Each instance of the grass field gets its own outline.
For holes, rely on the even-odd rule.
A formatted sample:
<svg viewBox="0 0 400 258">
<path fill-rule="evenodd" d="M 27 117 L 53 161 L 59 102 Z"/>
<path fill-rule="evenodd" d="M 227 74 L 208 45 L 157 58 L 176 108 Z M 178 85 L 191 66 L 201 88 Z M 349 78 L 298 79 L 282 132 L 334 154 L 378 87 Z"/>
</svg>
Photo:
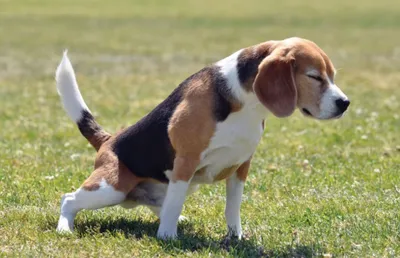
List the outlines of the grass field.
<svg viewBox="0 0 400 258">
<path fill-rule="evenodd" d="M 400 1 L 345 0 L 329 1 L 217 1 L 155 0 L 127 1 L 32 0 L 28 1 L 0 0 L 0 256 L 115 257 L 213 256 L 354 257 L 400 257 Z M 64 48 L 68 48 L 86 102 L 107 131 L 113 132 L 138 120 L 168 95 L 181 81 L 207 64 L 214 62 L 241 48 L 271 39 L 282 39 L 291 36 L 300 36 L 313 40 L 325 50 L 339 70 L 336 82 L 352 100 L 349 112 L 340 120 L 322 122 L 304 118 L 299 112 L 286 120 L 268 116 L 265 133 L 254 159 L 242 203 L 242 222 L 246 239 L 239 241 L 225 241 L 225 183 L 203 187 L 186 201 L 183 214 L 190 219 L 179 226 L 180 240 L 164 242 L 155 238 L 158 221 L 146 208 L 128 210 L 118 207 L 78 213 L 75 233 L 69 237 L 55 233 L 61 194 L 77 189 L 91 171 L 95 153 L 63 111 L 55 88 L 54 73 Z"/>
</svg>

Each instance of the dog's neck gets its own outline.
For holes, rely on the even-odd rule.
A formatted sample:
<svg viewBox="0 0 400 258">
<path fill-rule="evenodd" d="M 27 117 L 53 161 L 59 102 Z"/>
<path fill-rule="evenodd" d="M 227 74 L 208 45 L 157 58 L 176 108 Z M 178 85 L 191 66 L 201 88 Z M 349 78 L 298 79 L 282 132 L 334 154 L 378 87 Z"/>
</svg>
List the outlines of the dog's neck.
<svg viewBox="0 0 400 258">
<path fill-rule="evenodd" d="M 242 49 L 223 59 L 217 62 L 216 65 L 220 68 L 220 72 L 224 75 L 227 80 L 227 84 L 233 95 L 241 104 L 241 105 L 253 108 L 258 107 L 262 105 L 259 101 L 253 90 L 253 84 L 258 71 L 258 67 L 264 58 L 270 54 L 276 44 L 276 41 L 269 41 L 257 45 Z"/>
</svg>

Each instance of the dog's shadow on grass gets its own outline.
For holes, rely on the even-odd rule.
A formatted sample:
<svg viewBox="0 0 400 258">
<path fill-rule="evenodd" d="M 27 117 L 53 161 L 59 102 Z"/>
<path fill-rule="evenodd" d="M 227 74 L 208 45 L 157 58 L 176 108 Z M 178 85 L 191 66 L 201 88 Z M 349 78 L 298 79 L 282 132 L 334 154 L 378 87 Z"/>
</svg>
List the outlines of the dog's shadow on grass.
<svg viewBox="0 0 400 258">
<path fill-rule="evenodd" d="M 296 245 L 290 245 L 283 249 L 269 250 L 257 244 L 255 239 L 247 238 L 241 240 L 226 237 L 220 238 L 215 238 L 208 236 L 202 235 L 195 231 L 191 223 L 186 221 L 178 225 L 178 240 L 173 240 L 166 241 L 157 239 L 158 243 L 162 246 L 165 251 L 172 254 L 176 253 L 176 250 L 189 251 L 198 251 L 206 249 L 210 252 L 216 252 L 222 249 L 226 250 L 229 254 L 238 257 L 310 257 L 316 255 L 316 250 L 310 246 Z M 95 220 L 75 221 L 75 232 L 79 237 L 83 237 L 97 233 L 101 233 L 113 235 L 122 234 L 127 238 L 133 238 L 140 239 L 146 236 L 152 238 L 156 238 L 157 229 L 159 225 L 159 221 L 131 220 L 124 218 L 120 218 L 111 220 L 107 219 L 101 220 Z M 51 227 L 55 228 L 52 222 Z"/>
</svg>

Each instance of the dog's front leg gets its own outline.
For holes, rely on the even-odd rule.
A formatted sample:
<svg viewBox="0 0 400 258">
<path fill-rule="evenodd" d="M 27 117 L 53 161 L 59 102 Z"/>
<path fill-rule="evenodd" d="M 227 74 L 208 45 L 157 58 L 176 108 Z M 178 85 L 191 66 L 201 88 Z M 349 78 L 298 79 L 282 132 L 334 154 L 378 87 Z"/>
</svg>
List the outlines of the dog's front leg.
<svg viewBox="0 0 400 258">
<path fill-rule="evenodd" d="M 235 236 L 241 239 L 242 233 L 241 221 L 240 216 L 240 209 L 244 187 L 245 182 L 248 172 L 250 164 L 250 160 L 244 163 L 239 167 L 237 171 L 228 178 L 226 182 L 226 202 L 225 215 L 227 224 L 228 232 L 228 236 Z"/>
<path fill-rule="evenodd" d="M 157 233 L 157 237 L 164 239 L 168 238 L 173 239 L 177 237 L 177 225 L 183 206 L 189 186 L 190 182 L 192 178 L 196 168 L 199 163 L 199 158 L 177 156 L 174 161 L 174 167 L 172 172 L 167 175 L 170 180 L 165 198 L 162 207 L 160 217 L 160 225 Z"/>
</svg>

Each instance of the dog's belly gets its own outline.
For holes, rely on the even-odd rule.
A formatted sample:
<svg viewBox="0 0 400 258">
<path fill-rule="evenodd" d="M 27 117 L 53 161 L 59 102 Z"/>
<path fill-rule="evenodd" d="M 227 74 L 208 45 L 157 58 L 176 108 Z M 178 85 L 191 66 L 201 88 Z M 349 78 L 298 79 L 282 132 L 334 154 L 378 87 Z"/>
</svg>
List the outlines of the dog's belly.
<svg viewBox="0 0 400 258">
<path fill-rule="evenodd" d="M 164 200 L 168 185 L 169 184 L 160 183 L 153 181 L 149 181 L 147 182 L 143 182 L 137 185 L 126 197 L 127 201 L 122 206 L 126 208 L 133 208 L 138 205 L 145 205 L 150 206 L 161 207 Z"/>
<path fill-rule="evenodd" d="M 127 196 L 125 202 L 119 205 L 125 208 L 134 208 L 140 205 L 150 206 L 155 207 L 161 207 L 164 201 L 167 192 L 168 184 L 151 181 L 141 183 L 130 192 Z M 194 192 L 198 189 L 198 184 L 192 183 L 189 188 L 187 194 L 188 195 Z"/>
</svg>

